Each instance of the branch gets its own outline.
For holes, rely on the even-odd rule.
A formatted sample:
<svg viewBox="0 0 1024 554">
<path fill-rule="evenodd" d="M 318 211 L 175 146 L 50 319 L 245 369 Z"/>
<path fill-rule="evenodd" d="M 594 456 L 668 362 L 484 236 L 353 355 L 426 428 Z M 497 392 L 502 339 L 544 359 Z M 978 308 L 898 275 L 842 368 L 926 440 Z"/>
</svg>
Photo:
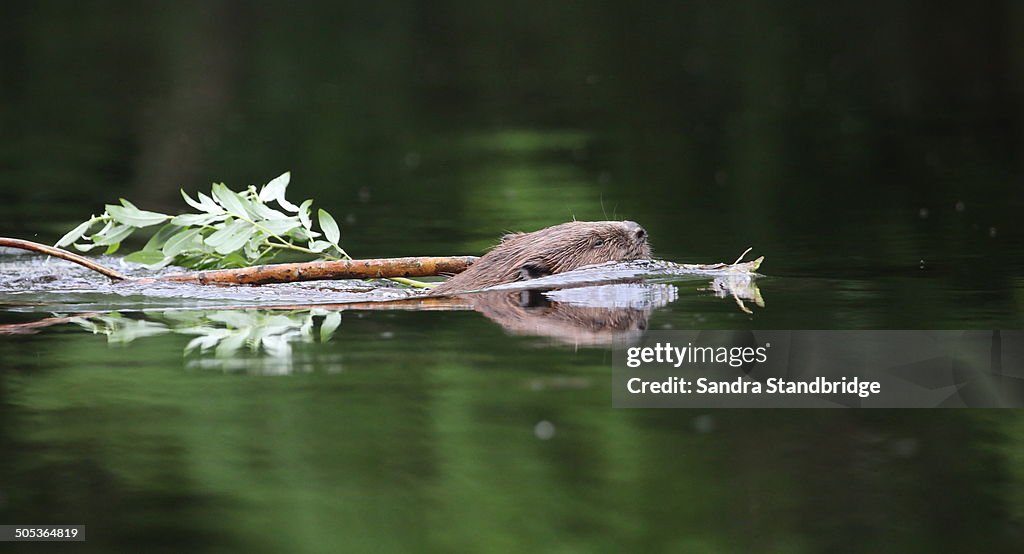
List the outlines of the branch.
<svg viewBox="0 0 1024 554">
<path fill-rule="evenodd" d="M 100 273 L 116 281 L 126 280 L 130 278 L 117 271 L 107 267 L 83 256 L 58 248 L 24 240 L 10 238 L 0 237 L 0 247 L 7 247 L 14 248 L 36 252 L 63 259 L 83 266 L 92 270 Z"/>
<path fill-rule="evenodd" d="M 168 281 L 207 284 L 245 284 L 250 285 L 336 279 L 361 279 L 435 276 L 462 272 L 478 258 L 471 256 L 453 256 L 449 257 L 416 257 L 358 260 L 345 260 L 265 265 L 246 268 L 204 271 L 145 279 L 137 282 Z"/>
<path fill-rule="evenodd" d="M 112 279 L 140 283 L 165 282 L 185 282 L 199 284 L 243 284 L 252 285 L 317 280 L 424 277 L 458 273 L 463 271 L 478 258 L 471 256 L 431 257 L 413 257 L 386 259 L 348 260 L 265 265 L 236 269 L 214 270 L 145 278 L 131 278 L 85 257 L 57 248 L 29 241 L 0 237 L 0 245 L 41 253 L 70 261 L 102 274 Z"/>
</svg>

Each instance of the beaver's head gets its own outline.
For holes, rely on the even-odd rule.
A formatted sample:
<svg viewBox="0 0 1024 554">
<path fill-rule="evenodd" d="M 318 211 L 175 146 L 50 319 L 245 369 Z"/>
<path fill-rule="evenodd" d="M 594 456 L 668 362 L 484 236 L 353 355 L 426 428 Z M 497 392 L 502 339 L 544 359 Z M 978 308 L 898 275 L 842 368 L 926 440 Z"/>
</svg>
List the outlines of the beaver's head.
<svg viewBox="0 0 1024 554">
<path fill-rule="evenodd" d="M 455 292 L 479 289 L 505 283 L 569 271 L 583 266 L 613 261 L 627 261 L 650 258 L 651 252 L 646 231 L 637 223 L 630 221 L 610 221 L 588 222 L 574 221 L 528 233 L 518 233 L 505 236 L 501 243 L 466 270 L 434 289 L 434 294 L 449 294 Z"/>
<path fill-rule="evenodd" d="M 558 225 L 530 233 L 507 235 L 501 244 L 492 251 L 507 250 L 509 259 L 516 262 L 523 278 L 532 278 L 569 271 L 583 266 L 613 261 L 626 261 L 649 258 L 651 253 L 646 231 L 637 223 L 630 221 L 611 221 L 589 222 L 575 221 Z"/>
</svg>

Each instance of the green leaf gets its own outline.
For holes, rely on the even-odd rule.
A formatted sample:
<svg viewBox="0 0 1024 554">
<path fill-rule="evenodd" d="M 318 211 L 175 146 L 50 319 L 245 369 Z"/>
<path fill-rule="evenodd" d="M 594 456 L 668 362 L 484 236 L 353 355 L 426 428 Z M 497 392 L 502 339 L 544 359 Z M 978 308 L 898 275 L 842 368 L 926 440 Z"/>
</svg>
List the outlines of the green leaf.
<svg viewBox="0 0 1024 554">
<path fill-rule="evenodd" d="M 337 245 L 340 238 L 340 232 L 337 224 L 333 217 L 329 213 L 322 209 L 318 209 L 318 214 L 319 224 L 325 235 L 325 237 L 332 245 Z"/>
<path fill-rule="evenodd" d="M 313 203 L 313 199 L 308 199 L 302 203 L 299 208 L 298 215 L 303 226 L 307 229 L 312 229 L 312 222 L 310 218 L 310 208 Z"/>
<path fill-rule="evenodd" d="M 134 228 L 127 225 L 112 225 L 107 231 L 96 234 L 92 236 L 92 241 L 98 245 L 111 245 L 119 243 L 134 232 Z"/>
<path fill-rule="evenodd" d="M 234 252 L 224 257 L 217 265 L 227 267 L 245 267 L 249 266 L 248 260 L 238 253 Z"/>
<path fill-rule="evenodd" d="M 179 231 L 179 229 L 172 225 L 168 224 L 160 228 L 146 244 L 142 249 L 148 251 L 159 251 L 164 244 L 168 239 Z"/>
<path fill-rule="evenodd" d="M 96 244 L 84 244 L 74 243 L 72 246 L 77 250 L 83 252 L 88 252 L 101 245 Z"/>
<path fill-rule="evenodd" d="M 117 223 L 111 218 L 109 218 L 101 229 L 101 230 L 85 238 L 95 241 L 96 238 L 104 235 L 108 233 Z"/>
<path fill-rule="evenodd" d="M 258 202 L 251 202 L 248 207 L 260 218 L 268 220 L 273 220 L 288 219 L 289 216 L 277 210 L 268 207 Z"/>
<path fill-rule="evenodd" d="M 221 214 L 182 214 L 174 217 L 170 222 L 170 224 L 178 227 L 201 226 L 207 225 L 224 219 L 229 215 L 221 210 Z"/>
<path fill-rule="evenodd" d="M 172 237 L 168 239 L 162 250 L 163 255 L 173 258 L 182 252 L 200 244 L 201 229 L 188 229 L 177 233 Z"/>
<path fill-rule="evenodd" d="M 161 262 L 165 258 L 164 254 L 157 250 L 144 250 L 146 249 L 129 254 L 123 258 L 125 261 L 147 265 Z"/>
<path fill-rule="evenodd" d="M 124 206 L 106 205 L 106 212 L 117 221 L 126 225 L 139 228 L 146 227 L 158 224 L 170 219 L 170 216 L 154 212 L 140 210 L 126 201 L 122 199 L 122 203 L 127 204 Z"/>
<path fill-rule="evenodd" d="M 95 222 L 91 217 L 90 219 L 80 224 L 63 236 L 55 245 L 55 247 L 62 248 L 73 243 L 83 236 Z"/>
<path fill-rule="evenodd" d="M 290 219 L 274 220 L 269 220 L 260 222 L 259 225 L 271 233 L 277 235 L 282 235 L 294 229 L 298 228 L 300 224 L 298 220 L 289 218 Z"/>
<path fill-rule="evenodd" d="M 110 244 L 103 254 L 108 255 L 115 254 L 117 250 L 119 250 L 121 244 L 120 242 L 117 242 Z"/>
<path fill-rule="evenodd" d="M 147 270 L 158 270 L 168 265 L 173 261 L 173 257 L 165 256 L 159 251 L 146 250 L 142 250 L 125 256 L 125 260 L 143 265 Z"/>
<path fill-rule="evenodd" d="M 181 193 L 186 202 L 195 209 L 211 214 L 223 214 L 224 210 L 218 205 L 208 196 L 201 192 L 197 193 L 199 200 L 198 202 L 191 199 L 183 189 Z"/>
<path fill-rule="evenodd" d="M 259 198 L 262 202 L 267 203 L 273 200 L 278 202 L 281 207 L 286 210 L 294 213 L 299 211 L 298 207 L 286 200 L 285 195 L 287 187 L 290 181 L 290 171 L 285 173 L 267 183 L 259 193 Z"/>
<path fill-rule="evenodd" d="M 226 255 L 236 251 L 242 247 L 249 239 L 255 230 L 249 223 L 239 220 L 235 220 L 228 225 L 207 237 L 204 242 L 208 245 L 213 247 L 217 253 Z"/>
<path fill-rule="evenodd" d="M 332 247 L 332 244 L 326 241 L 314 241 L 308 244 L 308 248 L 313 251 L 319 253 L 324 251 Z"/>
<path fill-rule="evenodd" d="M 287 200 L 282 193 L 282 195 L 276 199 L 280 206 L 287 211 L 295 213 L 299 211 L 299 207 Z"/>
<path fill-rule="evenodd" d="M 243 248 L 243 253 L 244 255 L 250 263 L 258 259 L 262 248 L 264 244 L 264 235 L 261 233 L 255 233 L 250 238 Z"/>
<path fill-rule="evenodd" d="M 157 270 L 170 265 L 174 258 L 166 257 L 164 259 L 158 262 L 151 264 L 145 264 L 144 267 L 149 270 Z"/>
<path fill-rule="evenodd" d="M 322 235 L 320 233 L 314 232 L 301 227 L 298 227 L 289 232 L 287 236 L 298 241 L 307 242 L 305 241 L 310 241 Z"/>
<path fill-rule="evenodd" d="M 202 205 L 198 202 L 192 199 L 184 190 L 185 189 L 180 189 L 180 193 L 183 198 L 188 205 L 198 210 L 203 211 L 204 209 Z"/>
<path fill-rule="evenodd" d="M 220 205 L 230 213 L 236 217 L 248 219 L 249 213 L 245 207 L 245 201 L 236 193 L 232 191 L 222 183 L 212 185 L 212 190 L 213 196 Z"/>
<path fill-rule="evenodd" d="M 200 200 L 200 204 L 206 209 L 203 210 L 211 214 L 215 213 L 217 214 L 224 213 L 225 210 L 219 205 L 216 202 L 212 197 L 201 192 L 197 192 L 197 196 Z"/>
</svg>

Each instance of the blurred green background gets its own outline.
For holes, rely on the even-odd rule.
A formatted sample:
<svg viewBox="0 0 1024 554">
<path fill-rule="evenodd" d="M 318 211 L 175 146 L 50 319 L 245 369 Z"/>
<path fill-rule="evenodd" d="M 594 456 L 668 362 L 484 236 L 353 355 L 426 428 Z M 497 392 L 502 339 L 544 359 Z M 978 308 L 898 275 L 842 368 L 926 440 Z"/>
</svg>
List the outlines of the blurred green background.
<svg viewBox="0 0 1024 554">
<path fill-rule="evenodd" d="M 479 253 L 507 230 L 530 230 L 572 219 L 633 219 L 647 228 L 658 257 L 689 262 L 730 261 L 748 246 L 767 257 L 760 286 L 768 305 L 750 317 L 692 284 L 679 284 L 680 300 L 652 315 L 651 328 L 1020 328 L 1024 311 L 1024 236 L 1021 231 L 1024 114 L 1024 3 L 1006 2 L 223 2 L 3 2 L 0 18 L 0 235 L 49 242 L 120 196 L 146 209 L 174 212 L 183 206 L 177 190 L 207 190 L 214 180 L 240 189 L 292 170 L 291 198 L 312 198 L 340 219 L 344 245 L 355 257 Z M 569 348 L 506 334 L 477 313 L 347 313 L 334 341 L 296 346 L 279 379 L 182 356 L 187 337 L 163 336 L 119 346 L 69 325 L 30 336 L 0 338 L 0 523 L 86 523 L 92 551 L 435 552 L 1017 552 L 1024 537 L 1023 419 L 1017 411 L 712 412 L 612 410 L 609 350 Z M 267 360 L 253 353 L 235 360 L 256 367 Z M 25 320 L 5 308 L 1 322 Z"/>
<path fill-rule="evenodd" d="M 773 274 L 833 275 L 847 270 L 849 255 L 878 264 L 904 266 L 970 253 L 996 255 L 1009 244 L 1021 245 L 1014 217 L 1022 206 L 1020 171 L 1024 81 L 1024 8 L 1014 2 L 865 3 L 741 2 L 632 3 L 590 2 L 417 3 L 255 2 L 5 2 L 0 60 L 2 232 L 52 237 L 120 195 L 156 210 L 182 208 L 177 189 L 204 190 L 215 180 L 240 188 L 293 170 L 292 196 L 311 197 L 346 219 L 347 243 L 363 256 L 481 250 L 505 229 L 531 229 L 571 219 L 633 218 L 649 228 L 656 251 L 668 258 L 718 260 L 752 245 L 772 258 Z M 1004 255 L 1000 262 L 1020 270 L 1019 261 Z"/>
</svg>

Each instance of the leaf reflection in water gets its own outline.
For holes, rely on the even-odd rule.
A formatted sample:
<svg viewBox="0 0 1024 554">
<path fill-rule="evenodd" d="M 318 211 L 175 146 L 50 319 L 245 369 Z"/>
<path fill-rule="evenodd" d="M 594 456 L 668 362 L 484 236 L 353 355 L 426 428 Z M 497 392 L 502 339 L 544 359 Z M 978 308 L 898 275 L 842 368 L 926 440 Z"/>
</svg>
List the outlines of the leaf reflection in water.
<svg viewBox="0 0 1024 554">
<path fill-rule="evenodd" d="M 145 314 L 144 319 L 131 317 L 115 312 L 74 317 L 69 321 L 93 333 L 105 335 L 109 344 L 125 345 L 142 338 L 171 334 L 190 335 L 195 337 L 184 347 L 184 355 L 198 358 L 194 366 L 231 370 L 252 370 L 256 359 L 262 359 L 260 370 L 271 369 L 271 373 L 289 373 L 292 354 L 292 343 L 328 342 L 342 323 L 340 311 L 315 308 L 285 312 L 259 309 L 206 311 L 174 310 Z M 253 356 L 237 357 L 241 352 L 247 352 Z"/>
</svg>

